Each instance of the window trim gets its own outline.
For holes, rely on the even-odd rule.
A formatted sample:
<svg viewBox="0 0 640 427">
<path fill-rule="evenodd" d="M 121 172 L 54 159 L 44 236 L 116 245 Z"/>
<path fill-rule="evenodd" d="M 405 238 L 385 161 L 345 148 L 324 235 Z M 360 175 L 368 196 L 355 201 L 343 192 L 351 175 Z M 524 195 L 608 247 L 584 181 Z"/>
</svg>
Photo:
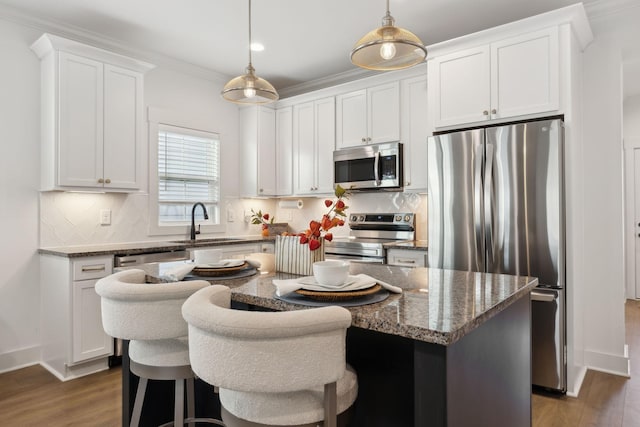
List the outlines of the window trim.
<svg viewBox="0 0 640 427">
<path fill-rule="evenodd" d="M 190 224 L 178 225 L 159 225 L 158 210 L 158 133 L 161 125 L 183 128 L 199 132 L 213 133 L 219 135 L 221 162 L 223 148 L 222 133 L 202 123 L 198 123 L 185 116 L 180 112 L 151 107 L 148 107 L 148 122 L 149 162 L 148 166 L 149 174 L 149 204 L 148 208 L 149 214 L 148 236 L 190 235 Z M 223 215 L 222 206 L 224 198 L 222 173 L 220 177 L 219 200 L 218 204 L 220 223 L 216 224 L 201 223 L 201 233 L 209 233 L 226 232 L 226 225 L 222 222 Z"/>
</svg>

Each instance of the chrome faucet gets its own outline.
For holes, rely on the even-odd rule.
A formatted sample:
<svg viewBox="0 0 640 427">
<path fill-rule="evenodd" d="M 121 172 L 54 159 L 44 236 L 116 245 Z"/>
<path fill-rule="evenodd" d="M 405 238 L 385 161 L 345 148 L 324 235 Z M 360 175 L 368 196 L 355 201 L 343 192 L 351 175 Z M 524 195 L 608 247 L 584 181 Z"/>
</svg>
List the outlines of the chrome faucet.
<svg viewBox="0 0 640 427">
<path fill-rule="evenodd" d="M 198 202 L 193 205 L 191 217 L 191 221 L 190 238 L 192 241 L 196 239 L 196 234 L 200 234 L 200 226 L 199 224 L 198 229 L 196 232 L 195 223 L 195 210 L 197 206 L 201 206 L 204 213 L 204 218 L 205 220 L 209 219 L 208 214 L 206 208 L 204 204 L 200 202 Z"/>
</svg>

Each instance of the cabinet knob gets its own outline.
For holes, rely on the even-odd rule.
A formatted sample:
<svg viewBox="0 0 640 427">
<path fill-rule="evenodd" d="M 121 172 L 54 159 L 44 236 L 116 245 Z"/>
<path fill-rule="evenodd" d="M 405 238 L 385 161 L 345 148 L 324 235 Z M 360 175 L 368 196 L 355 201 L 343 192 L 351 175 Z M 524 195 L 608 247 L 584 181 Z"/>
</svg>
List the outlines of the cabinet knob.
<svg viewBox="0 0 640 427">
<path fill-rule="evenodd" d="M 366 138 L 363 137 L 361 140 L 361 142 L 364 142 L 362 143 L 366 142 Z"/>
<path fill-rule="evenodd" d="M 310 191 L 313 191 L 314 189 L 314 187 L 310 187 Z"/>
<path fill-rule="evenodd" d="M 263 191 L 262 187 L 261 189 L 260 187 L 259 192 L 262 193 Z"/>
<path fill-rule="evenodd" d="M 108 177 L 105 181 L 106 184 L 110 184 L 111 182 L 111 181 Z"/>
<path fill-rule="evenodd" d="M 489 114 L 490 113 L 486 110 L 484 110 L 483 113 L 484 116 L 488 116 Z"/>
<path fill-rule="evenodd" d="M 102 184 L 103 182 L 104 184 L 104 180 L 101 178 L 99 178 L 97 182 Z"/>
<path fill-rule="evenodd" d="M 367 137 L 367 141 L 370 142 L 371 140 L 371 138 L 369 137 Z"/>
<path fill-rule="evenodd" d="M 497 114 L 497 110 L 496 109 L 492 109 L 491 112 L 491 114 Z"/>
</svg>

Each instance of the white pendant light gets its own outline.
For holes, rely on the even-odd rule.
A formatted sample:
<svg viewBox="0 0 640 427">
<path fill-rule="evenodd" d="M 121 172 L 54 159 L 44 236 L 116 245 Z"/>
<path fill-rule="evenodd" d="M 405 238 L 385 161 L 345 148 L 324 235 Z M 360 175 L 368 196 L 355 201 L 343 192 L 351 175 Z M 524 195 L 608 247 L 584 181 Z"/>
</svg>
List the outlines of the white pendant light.
<svg viewBox="0 0 640 427">
<path fill-rule="evenodd" d="M 252 64 L 251 48 L 249 48 L 249 62 L 244 75 L 236 77 L 229 81 L 224 87 L 221 94 L 225 100 L 241 104 L 266 104 L 278 100 L 279 96 L 274 87 L 267 81 L 255 75 L 255 70 Z M 249 0 L 249 47 L 252 42 L 251 35 L 251 0 Z"/>
<path fill-rule="evenodd" d="M 350 55 L 352 63 L 360 67 L 371 70 L 386 71 L 408 68 L 424 61 L 427 55 L 427 51 L 421 40 L 411 32 L 402 28 L 394 26 L 395 21 L 389 11 L 389 0 L 387 0 L 387 11 L 382 20 L 382 26 L 366 34 L 356 43 Z"/>
</svg>

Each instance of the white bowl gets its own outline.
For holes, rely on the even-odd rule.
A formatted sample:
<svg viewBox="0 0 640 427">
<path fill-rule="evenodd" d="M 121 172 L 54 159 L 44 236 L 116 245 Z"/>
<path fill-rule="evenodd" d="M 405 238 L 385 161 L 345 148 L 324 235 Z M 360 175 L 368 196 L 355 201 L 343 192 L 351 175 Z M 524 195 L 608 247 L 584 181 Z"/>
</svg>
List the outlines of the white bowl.
<svg viewBox="0 0 640 427">
<path fill-rule="evenodd" d="M 322 261 L 314 262 L 313 267 L 314 278 L 318 284 L 326 286 L 337 286 L 346 282 L 348 278 L 349 267 L 349 263 L 347 262 L 335 260 L 331 260 L 327 261 Z"/>
</svg>

